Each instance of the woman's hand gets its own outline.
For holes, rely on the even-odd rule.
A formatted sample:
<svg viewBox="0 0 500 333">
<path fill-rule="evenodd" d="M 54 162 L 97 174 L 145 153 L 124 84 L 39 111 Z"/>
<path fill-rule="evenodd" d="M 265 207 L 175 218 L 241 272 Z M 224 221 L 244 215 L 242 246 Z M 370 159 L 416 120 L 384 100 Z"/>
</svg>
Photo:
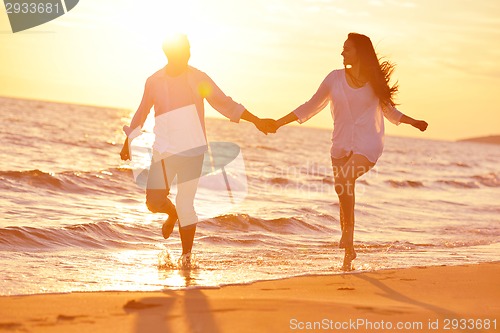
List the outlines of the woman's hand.
<svg viewBox="0 0 500 333">
<path fill-rule="evenodd" d="M 277 122 L 273 119 L 265 118 L 267 119 L 259 119 L 256 123 L 255 121 L 255 126 L 263 133 L 267 135 L 269 133 L 276 133 L 277 127 L 278 129 Z"/>
<path fill-rule="evenodd" d="M 418 129 L 423 132 L 424 131 L 427 129 L 428 125 L 428 123 L 422 120 L 417 120 L 408 116 L 403 114 L 400 120 L 401 124 L 402 123 L 408 124 Z"/>
<path fill-rule="evenodd" d="M 415 120 L 412 124 L 412 126 L 418 129 L 423 132 L 424 131 L 427 129 L 428 125 L 428 123 L 422 120 Z"/>
</svg>

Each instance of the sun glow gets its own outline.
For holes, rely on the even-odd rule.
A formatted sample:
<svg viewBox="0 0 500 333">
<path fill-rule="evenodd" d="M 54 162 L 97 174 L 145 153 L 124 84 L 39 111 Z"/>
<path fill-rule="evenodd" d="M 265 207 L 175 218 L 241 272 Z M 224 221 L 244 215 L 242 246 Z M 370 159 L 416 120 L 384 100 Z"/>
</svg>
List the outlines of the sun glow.
<svg viewBox="0 0 500 333">
<path fill-rule="evenodd" d="M 426 138 L 456 139 L 497 133 L 500 114 L 495 106 L 499 104 L 498 84 L 499 22 L 496 16 L 500 9 L 500 1 L 480 0 L 474 8 L 455 1 L 418 1 L 411 8 L 396 1 L 336 1 L 270 0 L 266 1 L 190 0 L 85 0 L 66 15 L 24 33 L 11 34 L 7 13 L 0 10 L 0 42 L 0 95 L 85 104 L 113 106 L 135 110 L 141 99 L 146 78 L 165 65 L 167 60 L 162 51 L 162 43 L 168 34 L 183 33 L 188 36 L 191 48 L 190 65 L 206 72 L 225 93 L 260 117 L 279 118 L 309 99 L 327 73 L 342 66 L 341 48 L 348 32 L 368 33 L 380 55 L 397 64 L 394 79 L 399 81 L 401 90 L 397 100 L 403 112 L 429 122 Z M 307 122 L 306 126 L 332 127 L 331 118 L 327 110 Z M 387 135 L 422 136 L 407 126 L 387 126 Z M 206 115 L 219 115 L 207 105 Z M 470 109 L 480 109 L 483 117 L 477 117 Z M 449 119 L 458 119 L 456 126 L 450 126 Z M 439 38 L 424 38 L 437 33 Z M 482 50 L 480 62 L 476 50 Z"/>
<path fill-rule="evenodd" d="M 157 49 L 161 46 L 163 41 L 169 36 L 180 33 L 188 35 L 190 39 L 198 39 L 203 35 L 209 33 L 207 26 L 204 22 L 195 1 L 191 0 L 182 1 L 172 0 L 151 0 L 142 2 L 139 7 L 136 2 L 129 2 L 120 18 L 120 25 L 125 28 L 129 36 L 131 36 L 143 47 L 149 49 Z"/>
</svg>

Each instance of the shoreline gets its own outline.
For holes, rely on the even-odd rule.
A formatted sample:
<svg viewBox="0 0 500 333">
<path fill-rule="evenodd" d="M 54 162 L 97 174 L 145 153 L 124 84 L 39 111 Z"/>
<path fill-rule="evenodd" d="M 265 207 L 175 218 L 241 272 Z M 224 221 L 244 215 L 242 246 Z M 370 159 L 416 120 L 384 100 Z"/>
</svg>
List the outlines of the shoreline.
<svg viewBox="0 0 500 333">
<path fill-rule="evenodd" d="M 500 264 L 500 260 L 498 261 L 488 261 L 456 265 L 452 264 L 424 266 L 424 265 L 406 267 L 384 268 L 366 271 L 356 270 L 346 272 L 340 271 L 333 273 L 306 273 L 302 275 L 296 275 L 284 277 L 280 277 L 265 279 L 260 279 L 247 282 L 235 283 L 229 283 L 211 286 L 209 285 L 193 285 L 181 287 L 165 287 L 164 289 L 150 290 L 122 290 L 118 289 L 100 290 L 82 290 L 53 292 L 26 294 L 0 294 L 0 298 L 9 297 L 49 296 L 65 295 L 70 294 L 106 293 L 154 293 L 170 291 L 178 292 L 198 289 L 201 290 L 217 290 L 230 287 L 240 287 L 249 286 L 257 283 L 261 283 L 281 281 L 285 281 L 291 279 L 335 276 L 377 273 L 388 271 L 395 271 L 413 269 L 423 269 L 435 267 L 457 267 L 487 264 Z"/>
<path fill-rule="evenodd" d="M 0 296 L 0 331 L 17 332 L 111 332 L 279 332 L 308 331 L 345 331 L 360 332 L 389 331 L 419 331 L 418 327 L 398 330 L 395 324 L 421 323 L 423 332 L 449 332 L 454 319 L 459 326 L 461 320 L 473 320 L 474 329 L 466 331 L 494 332 L 495 329 L 479 329 L 479 324 L 492 326 L 494 321 L 498 331 L 500 324 L 500 286 L 497 282 L 500 271 L 500 261 L 459 266 L 432 266 L 339 274 L 304 276 L 211 288 L 199 288 L 153 292 L 108 291 L 10 296 Z M 341 329 L 340 325 L 351 322 L 351 326 Z"/>
</svg>

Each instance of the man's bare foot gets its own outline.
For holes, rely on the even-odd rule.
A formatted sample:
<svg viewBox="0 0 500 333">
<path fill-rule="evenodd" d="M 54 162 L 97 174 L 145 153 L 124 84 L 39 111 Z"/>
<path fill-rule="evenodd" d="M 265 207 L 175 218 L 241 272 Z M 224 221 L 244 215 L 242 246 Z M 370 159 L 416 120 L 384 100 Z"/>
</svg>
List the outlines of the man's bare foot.
<svg viewBox="0 0 500 333">
<path fill-rule="evenodd" d="M 168 216 L 168 218 L 164 223 L 162 227 L 162 234 L 164 238 L 164 239 L 168 239 L 172 232 L 177 221 L 178 217 L 176 212 L 172 214 Z"/>
</svg>

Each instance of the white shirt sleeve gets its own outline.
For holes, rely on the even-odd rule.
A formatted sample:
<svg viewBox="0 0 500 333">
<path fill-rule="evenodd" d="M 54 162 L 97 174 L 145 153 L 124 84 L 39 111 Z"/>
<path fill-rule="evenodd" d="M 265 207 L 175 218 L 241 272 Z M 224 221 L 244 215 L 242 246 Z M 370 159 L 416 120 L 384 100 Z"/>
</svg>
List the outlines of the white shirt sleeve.
<svg viewBox="0 0 500 333">
<path fill-rule="evenodd" d="M 242 115 L 245 110 L 244 106 L 236 102 L 230 97 L 224 94 L 224 93 L 215 83 L 209 76 L 205 74 L 202 82 L 200 82 L 198 87 L 200 95 L 205 98 L 214 109 L 232 121 L 238 123 Z"/>
<path fill-rule="evenodd" d="M 325 108 L 330 100 L 331 79 L 331 75 L 328 75 L 323 81 L 316 92 L 311 98 L 311 99 L 300 106 L 293 111 L 298 118 L 298 123 L 303 123 L 311 118 Z"/>
<path fill-rule="evenodd" d="M 401 118 L 403 115 L 403 113 L 396 109 L 394 106 L 390 105 L 384 105 L 383 107 L 382 105 L 382 110 L 385 117 L 386 118 L 392 123 L 396 125 L 398 125 L 402 122 L 400 122 Z"/>
</svg>

